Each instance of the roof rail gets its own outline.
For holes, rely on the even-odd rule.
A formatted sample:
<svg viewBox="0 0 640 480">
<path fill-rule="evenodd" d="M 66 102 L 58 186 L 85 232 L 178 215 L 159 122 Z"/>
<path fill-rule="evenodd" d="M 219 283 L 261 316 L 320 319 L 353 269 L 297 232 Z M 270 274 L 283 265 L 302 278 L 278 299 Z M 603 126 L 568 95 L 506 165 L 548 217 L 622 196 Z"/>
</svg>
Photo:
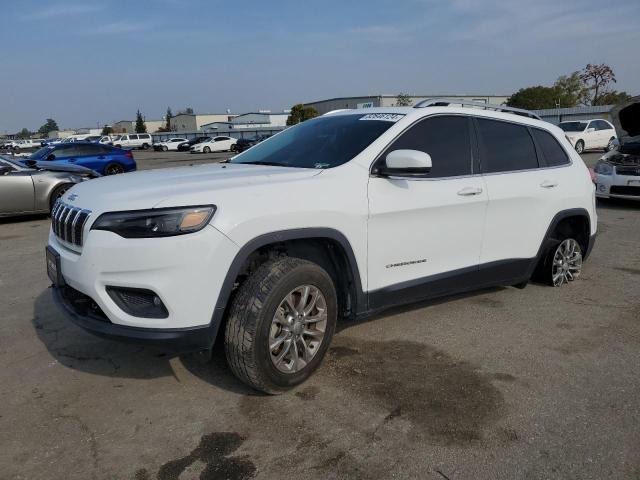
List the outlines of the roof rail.
<svg viewBox="0 0 640 480">
<path fill-rule="evenodd" d="M 420 102 L 413 107 L 416 108 L 420 108 L 440 106 L 459 105 L 498 111 L 510 113 L 535 119 L 542 120 L 539 116 L 527 110 L 505 106 L 484 103 L 473 101 L 448 98 L 432 98 Z"/>
</svg>

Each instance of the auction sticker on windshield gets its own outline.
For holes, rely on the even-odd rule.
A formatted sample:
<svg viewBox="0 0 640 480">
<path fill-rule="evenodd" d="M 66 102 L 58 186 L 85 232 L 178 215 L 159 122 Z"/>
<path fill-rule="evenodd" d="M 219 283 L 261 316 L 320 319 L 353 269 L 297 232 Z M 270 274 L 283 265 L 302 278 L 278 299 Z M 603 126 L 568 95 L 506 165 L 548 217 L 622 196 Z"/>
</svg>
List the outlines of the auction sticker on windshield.
<svg viewBox="0 0 640 480">
<path fill-rule="evenodd" d="M 405 114 L 383 113 L 373 113 L 362 116 L 359 120 L 374 120 L 383 121 L 396 122 L 402 118 Z"/>
</svg>

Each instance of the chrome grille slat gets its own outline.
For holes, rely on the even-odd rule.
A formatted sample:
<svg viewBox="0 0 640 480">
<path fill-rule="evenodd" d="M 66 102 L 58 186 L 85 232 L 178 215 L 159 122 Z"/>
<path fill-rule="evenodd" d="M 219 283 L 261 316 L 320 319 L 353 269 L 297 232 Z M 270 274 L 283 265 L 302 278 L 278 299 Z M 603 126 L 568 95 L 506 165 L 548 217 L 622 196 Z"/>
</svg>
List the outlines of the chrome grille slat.
<svg viewBox="0 0 640 480">
<path fill-rule="evenodd" d="M 84 227 L 91 213 L 90 211 L 66 204 L 58 200 L 52 211 L 52 229 L 55 236 L 64 242 L 80 247 L 83 245 L 83 233 Z"/>
</svg>

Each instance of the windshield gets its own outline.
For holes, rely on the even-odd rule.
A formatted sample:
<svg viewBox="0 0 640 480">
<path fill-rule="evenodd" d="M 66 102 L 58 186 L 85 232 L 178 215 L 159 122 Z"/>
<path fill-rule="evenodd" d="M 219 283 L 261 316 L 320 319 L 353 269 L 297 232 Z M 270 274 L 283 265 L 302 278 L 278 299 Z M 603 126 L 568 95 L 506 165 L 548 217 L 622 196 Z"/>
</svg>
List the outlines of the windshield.
<svg viewBox="0 0 640 480">
<path fill-rule="evenodd" d="M 375 114 L 352 114 L 316 118 L 290 128 L 233 158 L 229 163 L 240 164 L 261 164 L 305 168 L 332 168 L 348 162 L 394 124 L 402 116 L 394 114 L 385 115 Z"/>
<path fill-rule="evenodd" d="M 558 125 L 563 131 L 568 132 L 573 132 L 584 131 L 587 126 L 587 122 L 562 122 Z"/>
<path fill-rule="evenodd" d="M 54 150 L 50 147 L 48 146 L 44 146 L 46 147 L 41 148 L 30 155 L 30 156 L 27 158 L 36 160 L 44 158 L 51 152 Z"/>
</svg>

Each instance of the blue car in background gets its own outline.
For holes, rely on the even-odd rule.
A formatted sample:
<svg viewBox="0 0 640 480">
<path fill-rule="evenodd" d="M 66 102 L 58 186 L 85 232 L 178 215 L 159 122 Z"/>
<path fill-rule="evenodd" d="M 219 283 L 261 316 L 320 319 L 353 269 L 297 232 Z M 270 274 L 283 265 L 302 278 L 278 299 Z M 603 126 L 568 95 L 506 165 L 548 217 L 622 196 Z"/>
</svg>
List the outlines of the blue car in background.
<svg viewBox="0 0 640 480">
<path fill-rule="evenodd" d="M 89 142 L 73 142 L 46 146 L 35 152 L 27 158 L 27 160 L 44 161 L 52 161 L 73 164 L 88 168 L 97 172 L 103 175 L 110 175 L 128 172 L 135 171 L 137 167 L 131 151 L 125 150 L 108 145 Z"/>
</svg>

